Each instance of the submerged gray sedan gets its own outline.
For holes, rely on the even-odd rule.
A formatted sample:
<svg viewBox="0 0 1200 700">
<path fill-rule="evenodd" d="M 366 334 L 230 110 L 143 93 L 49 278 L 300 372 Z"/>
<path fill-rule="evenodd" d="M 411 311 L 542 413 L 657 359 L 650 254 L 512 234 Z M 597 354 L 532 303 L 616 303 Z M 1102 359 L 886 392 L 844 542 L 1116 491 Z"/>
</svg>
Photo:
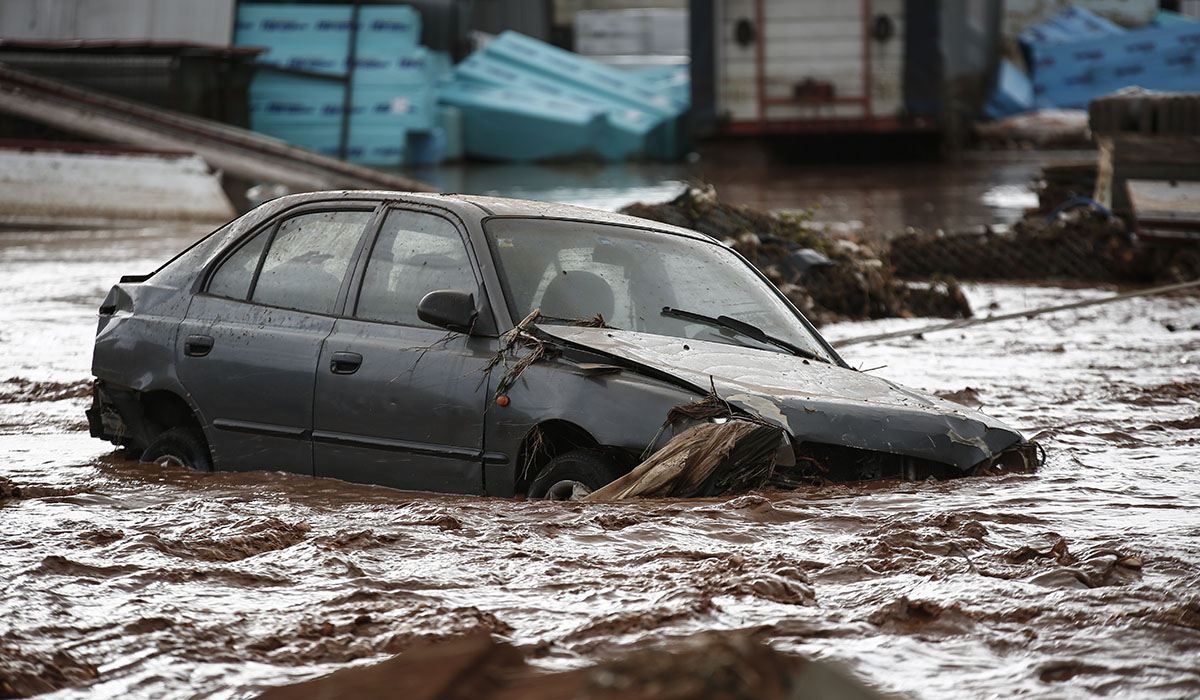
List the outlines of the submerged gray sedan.
<svg viewBox="0 0 1200 700">
<path fill-rule="evenodd" d="M 94 395 L 88 417 L 92 435 L 122 446 L 126 457 L 205 470 L 274 470 L 424 491 L 538 497 L 585 493 L 618 478 L 691 421 L 716 420 L 672 410 L 715 398 L 733 415 L 776 425 L 784 431 L 788 463 L 810 465 L 813 482 L 943 478 L 1036 466 L 1037 452 L 1018 432 L 977 411 L 853 370 L 774 286 L 732 249 L 697 232 L 621 215 L 567 206 L 486 197 L 341 190 L 292 195 L 269 202 L 213 232 L 151 274 L 124 276 L 102 303 L 93 357 Z"/>
</svg>

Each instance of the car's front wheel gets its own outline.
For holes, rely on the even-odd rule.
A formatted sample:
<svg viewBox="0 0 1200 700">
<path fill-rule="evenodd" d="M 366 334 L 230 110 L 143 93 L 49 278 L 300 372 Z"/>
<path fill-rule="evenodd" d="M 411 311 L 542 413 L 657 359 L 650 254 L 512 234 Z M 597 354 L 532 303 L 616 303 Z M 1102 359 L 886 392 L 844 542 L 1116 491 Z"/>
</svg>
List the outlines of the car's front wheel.
<svg viewBox="0 0 1200 700">
<path fill-rule="evenodd" d="M 555 500 L 576 500 L 609 483 L 621 475 L 623 471 L 618 461 L 602 452 L 588 449 L 581 449 L 565 453 L 554 458 L 548 463 L 530 485 L 527 493 L 527 497 Z"/>
<path fill-rule="evenodd" d="M 198 428 L 180 427 L 165 431 L 152 441 L 140 456 L 143 463 L 153 463 L 162 466 L 180 466 L 200 471 L 212 471 L 211 458 L 202 432 Z"/>
</svg>

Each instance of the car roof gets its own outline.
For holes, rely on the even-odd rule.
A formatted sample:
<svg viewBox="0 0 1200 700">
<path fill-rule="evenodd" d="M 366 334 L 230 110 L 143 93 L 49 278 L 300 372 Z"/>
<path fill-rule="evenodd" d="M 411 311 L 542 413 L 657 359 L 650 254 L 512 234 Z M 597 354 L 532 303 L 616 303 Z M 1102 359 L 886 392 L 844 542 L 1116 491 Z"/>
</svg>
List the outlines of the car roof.
<svg viewBox="0 0 1200 700">
<path fill-rule="evenodd" d="M 523 217 L 583 220 L 600 223 L 649 229 L 712 242 L 711 238 L 695 231 L 672 225 L 612 212 L 576 206 L 527 200 L 464 194 L 436 194 L 375 190 L 337 190 L 313 192 L 284 196 L 268 203 L 274 211 L 301 203 L 335 199 L 346 200 L 362 199 L 375 200 L 396 200 L 447 206 L 461 211 L 467 205 L 478 209 L 486 216 Z"/>
</svg>

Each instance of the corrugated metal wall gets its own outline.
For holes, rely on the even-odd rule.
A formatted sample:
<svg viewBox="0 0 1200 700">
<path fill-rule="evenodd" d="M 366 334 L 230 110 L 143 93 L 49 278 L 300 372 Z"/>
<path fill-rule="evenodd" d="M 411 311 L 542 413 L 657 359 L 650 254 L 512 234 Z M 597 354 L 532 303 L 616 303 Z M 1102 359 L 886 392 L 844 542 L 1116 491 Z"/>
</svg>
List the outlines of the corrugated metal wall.
<svg viewBox="0 0 1200 700">
<path fill-rule="evenodd" d="M 231 44 L 235 0 L 0 0 L 0 37 L 11 39 L 119 39 L 165 41 L 183 41 L 222 45 Z"/>
</svg>

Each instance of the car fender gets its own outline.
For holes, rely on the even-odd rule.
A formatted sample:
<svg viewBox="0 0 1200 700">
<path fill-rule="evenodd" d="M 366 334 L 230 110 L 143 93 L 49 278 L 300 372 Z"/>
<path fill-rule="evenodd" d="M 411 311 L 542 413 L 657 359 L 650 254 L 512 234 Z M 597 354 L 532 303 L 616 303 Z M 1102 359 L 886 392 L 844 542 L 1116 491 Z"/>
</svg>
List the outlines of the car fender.
<svg viewBox="0 0 1200 700">
<path fill-rule="evenodd" d="M 619 448 L 637 454 L 660 447 L 674 434 L 669 430 L 662 430 L 669 409 L 701 399 L 705 393 L 697 388 L 667 382 L 639 372 L 634 368 L 581 366 L 561 357 L 534 363 L 523 370 L 501 397 L 489 394 L 488 418 L 485 422 L 485 485 L 489 495 L 512 495 L 527 465 L 520 464 L 521 445 L 533 428 L 551 421 L 564 421 L 583 430 L 600 446 Z M 488 390 L 493 393 L 500 376 L 494 372 Z"/>
<path fill-rule="evenodd" d="M 173 394 L 186 403 L 201 425 L 208 423 L 177 376 L 175 349 L 180 324 L 186 313 L 191 296 L 178 289 L 147 283 L 114 285 L 101 308 L 92 361 L 92 374 L 113 390 L 129 392 L 135 395 L 161 391 Z M 127 424 L 140 419 L 140 415 L 122 415 Z"/>
</svg>

